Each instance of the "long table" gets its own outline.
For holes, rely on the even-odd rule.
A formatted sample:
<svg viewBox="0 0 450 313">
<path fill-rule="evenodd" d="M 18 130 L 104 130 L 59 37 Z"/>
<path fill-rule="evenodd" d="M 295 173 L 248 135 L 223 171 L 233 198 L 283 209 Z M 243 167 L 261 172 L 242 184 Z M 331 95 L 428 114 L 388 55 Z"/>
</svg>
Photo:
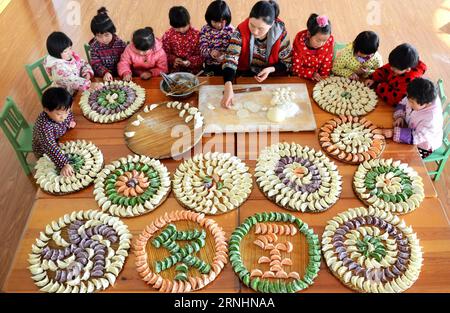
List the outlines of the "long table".
<svg viewBox="0 0 450 313">
<path fill-rule="evenodd" d="M 419 209 L 402 217 L 417 233 L 424 251 L 424 264 L 419 279 L 407 292 L 450 292 L 450 224 L 423 162 L 414 146 L 395 143 L 388 139 L 388 144 L 381 157 L 404 161 L 414 168 L 423 178 L 425 189 L 425 198 Z M 93 196 L 93 186 L 82 191 L 66 196 L 51 196 L 39 190 L 4 288 L 5 292 L 40 292 L 30 277 L 27 259 L 34 241 L 49 222 L 75 210 L 98 209 L 97 204 Z M 316 130 L 311 132 L 268 134 L 249 133 L 205 135 L 200 143 L 192 149 L 191 154 L 210 151 L 229 152 L 243 159 L 253 174 L 259 151 L 268 145 L 284 141 L 297 143 L 320 149 Z M 76 128 L 70 131 L 63 137 L 62 141 L 82 139 L 93 141 L 103 152 L 105 164 L 131 153 L 124 141 L 123 132 L 126 121 L 105 125 L 93 123 L 82 116 L 78 103 L 79 97 L 75 98 L 73 109 L 77 124 Z M 320 237 L 323 232 L 327 221 L 342 211 L 364 205 L 353 192 L 351 185 L 356 166 L 335 161 L 343 178 L 343 189 L 340 200 L 329 210 L 319 214 L 290 212 L 310 225 Z M 255 184 L 248 200 L 238 209 L 222 215 L 212 217 L 224 230 L 229 238 L 231 233 L 245 218 L 258 212 L 288 212 L 267 200 Z M 114 286 L 109 288 L 104 292 L 156 292 L 140 279 L 134 265 L 135 257 L 130 249 L 130 254 Z M 139 217 L 123 219 L 134 236 L 139 234 L 149 223 L 169 211 L 182 209 L 171 192 L 166 201 L 154 211 Z M 227 265 L 217 279 L 201 291 L 217 293 L 232 292 L 251 292 L 235 275 L 230 264 Z M 321 269 L 313 285 L 303 292 L 352 292 L 334 277 L 323 261 Z M 333 116 L 318 107 L 312 99 L 313 83 L 299 78 L 289 77 L 275 77 L 269 79 L 264 83 L 305 83 L 308 88 L 318 128 Z M 381 127 L 392 127 L 392 108 L 381 102 L 374 111 L 366 117 Z M 159 79 L 152 79 L 148 81 L 135 81 L 146 89 L 147 95 L 146 103 L 155 103 L 168 100 L 159 89 Z M 166 159 L 162 161 L 172 174 L 181 160 Z M 202 77 L 200 81 L 207 80 L 207 84 L 218 85 L 222 84 L 222 79 L 217 77 Z M 237 84 L 245 84 L 254 83 L 253 78 L 237 78 Z M 186 100 L 197 106 L 198 95 L 194 95 Z"/>
</svg>

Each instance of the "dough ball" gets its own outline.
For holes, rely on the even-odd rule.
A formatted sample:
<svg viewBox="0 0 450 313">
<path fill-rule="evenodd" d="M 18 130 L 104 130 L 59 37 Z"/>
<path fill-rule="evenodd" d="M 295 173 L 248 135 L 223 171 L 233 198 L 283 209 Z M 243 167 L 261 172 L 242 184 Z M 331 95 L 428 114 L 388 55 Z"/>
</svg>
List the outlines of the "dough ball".
<svg viewBox="0 0 450 313">
<path fill-rule="evenodd" d="M 274 108 L 270 108 L 267 113 L 267 117 L 270 121 L 274 122 L 279 123 L 285 120 L 286 119 L 286 115 L 284 111 L 277 107 L 272 107 Z"/>
</svg>

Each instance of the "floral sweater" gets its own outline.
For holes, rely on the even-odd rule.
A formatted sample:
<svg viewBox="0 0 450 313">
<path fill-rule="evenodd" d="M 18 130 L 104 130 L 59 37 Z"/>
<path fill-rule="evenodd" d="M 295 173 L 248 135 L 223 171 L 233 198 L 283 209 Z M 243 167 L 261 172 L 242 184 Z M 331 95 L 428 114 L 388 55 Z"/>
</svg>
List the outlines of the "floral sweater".
<svg viewBox="0 0 450 313">
<path fill-rule="evenodd" d="M 409 104 L 407 97 L 406 97 L 395 107 L 394 116 L 394 120 L 400 118 L 404 119 L 405 127 L 395 127 L 393 140 L 397 142 L 416 145 L 420 148 L 429 151 L 429 150 L 433 151 L 437 149 L 442 145 L 443 133 L 443 118 L 441 102 L 438 96 L 430 107 L 417 111 L 413 110 Z"/>
<path fill-rule="evenodd" d="M 308 31 L 305 30 L 298 33 L 295 38 L 293 45 L 293 63 L 292 68 L 293 74 L 303 78 L 312 79 L 314 73 L 318 73 L 322 77 L 328 77 L 332 69 L 332 65 L 334 41 L 333 36 L 330 36 L 326 43 L 320 49 L 310 49 L 306 44 Z"/>
<path fill-rule="evenodd" d="M 33 129 L 33 136 L 32 145 L 33 151 L 38 158 L 43 156 L 44 154 L 48 156 L 58 169 L 62 169 L 68 162 L 67 156 L 63 153 L 58 144 L 57 140 L 68 131 L 70 122 L 74 120 L 72 112 L 69 113 L 67 118 L 61 123 L 58 123 L 49 118 L 45 112 L 41 112 L 37 119 Z"/>
<path fill-rule="evenodd" d="M 353 47 L 353 43 L 350 43 L 343 49 L 339 52 L 333 64 L 333 74 L 344 77 L 349 78 L 352 74 L 357 72 L 359 69 L 364 68 L 366 71 L 365 75 L 362 75 L 363 78 L 367 78 L 370 75 L 377 69 L 382 66 L 382 58 L 379 52 L 377 52 L 370 58 L 361 62 L 354 54 Z"/>
<path fill-rule="evenodd" d="M 218 30 L 208 25 L 204 25 L 200 32 L 200 51 L 207 65 L 218 65 L 222 63 L 212 58 L 210 54 L 212 50 L 216 50 L 220 52 L 225 53 L 227 49 L 230 42 L 231 35 L 234 31 L 234 27 L 230 25 L 226 26 L 222 29 Z"/>
<path fill-rule="evenodd" d="M 200 41 L 200 32 L 191 26 L 186 33 L 181 33 L 172 28 L 165 32 L 162 38 L 163 47 L 167 55 L 170 72 L 187 71 L 195 74 L 201 70 L 203 65 L 203 58 L 200 52 L 199 39 Z M 189 67 L 179 66 L 175 66 L 174 63 L 176 58 L 187 60 L 191 63 Z"/>
<path fill-rule="evenodd" d="M 48 74 L 53 81 L 53 86 L 65 88 L 70 93 L 73 95 L 77 90 L 84 91 L 90 88 L 91 84 L 91 81 L 82 77 L 88 73 L 92 76 L 94 75 L 93 71 L 90 65 L 77 54 L 73 52 L 71 61 L 68 61 L 48 55 L 44 61 L 44 66 Z"/>
<path fill-rule="evenodd" d="M 396 75 L 392 70 L 390 64 L 387 64 L 382 67 L 378 69 L 371 75 L 371 79 L 375 81 L 373 87 L 380 98 L 382 98 L 387 104 L 391 105 L 395 105 L 399 103 L 406 95 L 407 87 L 410 82 L 416 78 L 423 76 L 427 69 L 427 66 L 421 61 L 419 61 L 418 65 L 414 68 L 409 71 L 401 75 Z"/>
<path fill-rule="evenodd" d="M 167 72 L 168 70 L 166 53 L 162 47 L 162 43 L 159 39 L 155 39 L 155 46 L 151 49 L 146 52 L 145 55 L 141 55 L 132 43 L 128 45 L 121 57 L 120 61 L 118 65 L 118 74 L 122 77 L 127 74 L 131 73 L 135 76 L 139 76 L 144 72 L 150 72 L 153 77 L 159 76 L 161 72 Z"/>
<path fill-rule="evenodd" d="M 95 74 L 98 77 L 103 77 L 107 72 L 117 77 L 117 65 L 119 61 L 122 54 L 127 46 L 126 43 L 115 35 L 114 34 L 112 40 L 107 46 L 97 41 L 94 37 L 89 43 L 90 46 L 91 64 Z"/>
</svg>

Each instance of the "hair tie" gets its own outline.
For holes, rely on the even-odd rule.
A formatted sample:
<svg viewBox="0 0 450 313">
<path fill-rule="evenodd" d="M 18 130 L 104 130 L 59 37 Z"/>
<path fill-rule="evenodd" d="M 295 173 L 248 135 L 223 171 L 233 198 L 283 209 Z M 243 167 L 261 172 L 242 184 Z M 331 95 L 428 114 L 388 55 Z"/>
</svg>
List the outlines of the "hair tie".
<svg viewBox="0 0 450 313">
<path fill-rule="evenodd" d="M 317 24 L 322 28 L 325 27 L 329 25 L 329 21 L 327 16 L 323 15 L 316 17 Z"/>
</svg>

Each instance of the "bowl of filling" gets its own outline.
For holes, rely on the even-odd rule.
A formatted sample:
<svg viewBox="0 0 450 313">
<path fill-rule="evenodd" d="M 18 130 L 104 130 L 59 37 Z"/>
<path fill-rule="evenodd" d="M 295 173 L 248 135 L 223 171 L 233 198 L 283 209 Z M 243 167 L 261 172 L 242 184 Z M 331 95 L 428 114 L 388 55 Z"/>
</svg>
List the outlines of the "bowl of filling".
<svg viewBox="0 0 450 313">
<path fill-rule="evenodd" d="M 169 97 L 176 99 L 183 99 L 188 97 L 192 95 L 196 90 L 195 86 L 199 85 L 199 81 L 198 77 L 191 73 L 185 72 L 177 72 L 169 74 L 162 74 L 162 76 L 165 75 L 165 79 L 161 79 L 160 86 L 161 91 Z M 168 81 L 171 83 L 169 87 Z"/>
</svg>

